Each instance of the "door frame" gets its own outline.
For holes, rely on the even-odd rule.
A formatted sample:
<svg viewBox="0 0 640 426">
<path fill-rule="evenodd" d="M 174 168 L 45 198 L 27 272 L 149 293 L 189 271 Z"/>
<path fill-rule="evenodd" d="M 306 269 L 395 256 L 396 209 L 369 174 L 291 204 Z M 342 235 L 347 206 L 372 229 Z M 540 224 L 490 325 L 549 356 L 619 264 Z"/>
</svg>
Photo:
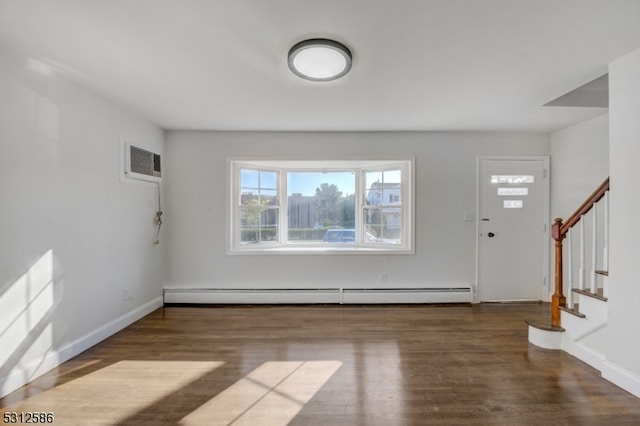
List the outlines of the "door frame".
<svg viewBox="0 0 640 426">
<path fill-rule="evenodd" d="M 484 160 L 521 161 L 542 161 L 544 170 L 543 201 L 544 228 L 543 229 L 543 246 L 539 249 L 543 251 L 543 259 L 542 272 L 543 283 L 541 287 L 541 300 L 545 302 L 550 301 L 551 292 L 550 285 L 550 237 L 550 156 L 522 155 L 477 155 L 476 195 L 476 257 L 474 303 L 479 303 L 481 290 L 480 275 L 480 236 L 482 204 L 482 165 Z"/>
</svg>

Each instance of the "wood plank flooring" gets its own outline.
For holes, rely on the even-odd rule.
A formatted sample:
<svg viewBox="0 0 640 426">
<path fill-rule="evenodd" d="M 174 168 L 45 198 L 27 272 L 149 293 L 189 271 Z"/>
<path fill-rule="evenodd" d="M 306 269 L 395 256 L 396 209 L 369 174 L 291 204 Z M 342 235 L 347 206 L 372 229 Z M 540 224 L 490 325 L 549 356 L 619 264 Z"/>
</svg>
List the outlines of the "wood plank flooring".
<svg viewBox="0 0 640 426">
<path fill-rule="evenodd" d="M 160 309 L 96 346 L 1 400 L 0 412 L 52 412 L 58 425 L 179 425 L 250 424 L 254 426 L 305 425 L 600 425 L 640 424 L 640 400 L 601 378 L 599 372 L 565 353 L 537 348 L 528 343 L 525 319 L 548 317 L 548 304 L 485 304 L 448 306 L 414 305 L 390 306 L 277 306 L 167 307 Z"/>
</svg>

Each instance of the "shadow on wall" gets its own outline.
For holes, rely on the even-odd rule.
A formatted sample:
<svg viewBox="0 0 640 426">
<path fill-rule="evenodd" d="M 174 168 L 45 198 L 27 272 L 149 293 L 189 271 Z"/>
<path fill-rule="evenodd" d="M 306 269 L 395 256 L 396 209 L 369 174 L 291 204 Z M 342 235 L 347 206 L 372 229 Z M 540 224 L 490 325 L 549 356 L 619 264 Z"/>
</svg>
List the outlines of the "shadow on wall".
<svg viewBox="0 0 640 426">
<path fill-rule="evenodd" d="M 51 363 L 58 363 L 57 354 L 54 350 L 55 338 L 53 320 L 56 309 L 62 299 L 63 283 L 61 270 L 55 267 L 53 250 L 51 248 L 42 255 L 17 279 L 0 288 L 0 395 L 5 395 L 48 370 Z M 52 356 L 56 359 L 47 359 Z"/>
</svg>

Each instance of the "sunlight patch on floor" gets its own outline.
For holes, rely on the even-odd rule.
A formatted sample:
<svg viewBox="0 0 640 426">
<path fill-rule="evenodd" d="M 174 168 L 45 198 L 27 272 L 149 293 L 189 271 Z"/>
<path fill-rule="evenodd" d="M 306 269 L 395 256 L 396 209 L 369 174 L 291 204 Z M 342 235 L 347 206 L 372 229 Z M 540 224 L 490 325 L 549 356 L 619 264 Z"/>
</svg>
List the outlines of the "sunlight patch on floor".
<svg viewBox="0 0 640 426">
<path fill-rule="evenodd" d="M 56 418 L 56 423 L 65 424 L 88 424 L 87 415 L 91 416 L 90 425 L 113 425 L 123 421 L 139 412 L 142 408 L 150 406 L 222 366 L 225 362 L 175 361 L 139 361 L 127 360 L 118 362 L 34 396 L 19 404 L 4 408 L 4 410 L 21 412 L 32 411 L 56 413 L 56 407 L 60 402 L 60 395 L 64 395 L 65 403 L 75 405 L 77 409 L 73 418 Z"/>
<path fill-rule="evenodd" d="M 185 417 L 179 424 L 183 426 L 208 425 L 258 425 L 283 426 L 288 424 L 313 397 L 340 367 L 342 363 L 338 361 L 288 361 L 286 362 L 266 362 Z"/>
</svg>

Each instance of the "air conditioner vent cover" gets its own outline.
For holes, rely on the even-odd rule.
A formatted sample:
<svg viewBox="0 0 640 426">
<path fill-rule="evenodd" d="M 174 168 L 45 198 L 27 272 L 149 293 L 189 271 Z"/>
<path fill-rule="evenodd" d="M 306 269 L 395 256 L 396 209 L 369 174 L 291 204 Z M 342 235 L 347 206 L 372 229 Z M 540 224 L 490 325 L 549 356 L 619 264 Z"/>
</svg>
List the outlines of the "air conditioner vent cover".
<svg viewBox="0 0 640 426">
<path fill-rule="evenodd" d="M 127 144 L 126 149 L 126 165 L 125 172 L 127 177 L 137 179 L 158 182 L 161 180 L 161 157 L 160 155 L 131 144 Z"/>
</svg>

